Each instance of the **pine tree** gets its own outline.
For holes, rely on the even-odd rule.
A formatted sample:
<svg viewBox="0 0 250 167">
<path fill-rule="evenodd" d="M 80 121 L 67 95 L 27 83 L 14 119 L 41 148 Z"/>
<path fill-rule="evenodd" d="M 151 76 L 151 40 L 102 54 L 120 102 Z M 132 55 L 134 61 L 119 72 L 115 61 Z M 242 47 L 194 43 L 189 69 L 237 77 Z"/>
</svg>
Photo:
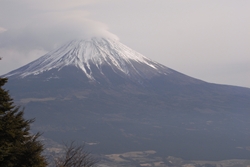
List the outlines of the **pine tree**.
<svg viewBox="0 0 250 167">
<path fill-rule="evenodd" d="M 30 128 L 30 124 L 34 122 L 34 120 L 27 120 L 23 118 L 24 110 L 19 107 L 14 105 L 13 99 L 10 97 L 9 92 L 2 88 L 7 82 L 7 78 L 0 78 L 0 167 L 45 167 L 47 164 L 43 155 L 42 157 L 43 146 L 40 141 L 37 140 L 40 135 L 39 133 L 33 135 L 29 133 Z"/>
</svg>

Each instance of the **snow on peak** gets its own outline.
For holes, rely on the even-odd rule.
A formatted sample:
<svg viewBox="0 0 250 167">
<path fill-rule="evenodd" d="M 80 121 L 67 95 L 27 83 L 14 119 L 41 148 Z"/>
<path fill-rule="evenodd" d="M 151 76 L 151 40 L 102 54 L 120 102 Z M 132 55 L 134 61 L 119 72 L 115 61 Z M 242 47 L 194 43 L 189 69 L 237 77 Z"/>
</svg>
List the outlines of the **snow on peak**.
<svg viewBox="0 0 250 167">
<path fill-rule="evenodd" d="M 137 71 L 137 70 L 132 63 L 136 62 L 140 64 L 145 64 L 151 68 L 157 71 L 157 66 L 162 66 L 157 63 L 152 61 L 140 54 L 126 46 L 117 41 L 112 39 L 96 38 L 92 38 L 85 40 L 74 40 L 65 45 L 58 49 L 50 52 L 46 54 L 38 59 L 17 70 L 13 71 L 6 75 L 8 77 L 14 75 L 20 75 L 21 77 L 25 77 L 29 75 L 36 75 L 55 68 L 59 70 L 66 66 L 75 66 L 83 71 L 89 79 L 94 80 L 91 68 L 91 64 L 94 64 L 97 68 L 101 70 L 101 65 L 109 65 L 113 68 L 115 68 L 125 74 L 130 76 L 130 69 L 133 68 L 133 71 Z"/>
</svg>

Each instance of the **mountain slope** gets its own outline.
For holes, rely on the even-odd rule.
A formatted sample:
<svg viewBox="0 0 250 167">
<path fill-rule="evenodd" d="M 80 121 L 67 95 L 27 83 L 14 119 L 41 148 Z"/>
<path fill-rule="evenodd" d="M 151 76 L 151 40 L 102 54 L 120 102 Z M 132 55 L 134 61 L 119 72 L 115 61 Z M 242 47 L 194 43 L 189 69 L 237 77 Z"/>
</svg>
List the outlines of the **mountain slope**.
<svg viewBox="0 0 250 167">
<path fill-rule="evenodd" d="M 158 156 L 175 156 L 187 159 L 206 159 L 215 160 L 233 158 L 243 158 L 250 157 L 249 147 L 250 105 L 250 89 L 239 87 L 213 84 L 202 81 L 185 75 L 149 59 L 118 42 L 112 39 L 92 38 L 93 39 L 73 41 L 56 50 L 52 51 L 38 59 L 24 66 L 5 75 L 9 80 L 7 88 L 18 103 L 26 107 L 26 116 L 30 118 L 36 117 L 33 129 L 45 132 L 44 136 L 58 142 L 62 142 L 62 138 L 68 140 L 84 141 L 97 144 L 90 146 L 93 151 L 102 154 L 118 153 L 130 151 L 147 150 L 155 150 Z"/>
</svg>

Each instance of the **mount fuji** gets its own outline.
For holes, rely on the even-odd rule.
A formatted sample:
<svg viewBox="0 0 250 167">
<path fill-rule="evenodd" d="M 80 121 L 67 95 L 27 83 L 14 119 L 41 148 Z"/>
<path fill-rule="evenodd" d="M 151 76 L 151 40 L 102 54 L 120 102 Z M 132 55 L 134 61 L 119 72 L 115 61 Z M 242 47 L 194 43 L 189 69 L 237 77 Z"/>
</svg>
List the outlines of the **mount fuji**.
<svg viewBox="0 0 250 167">
<path fill-rule="evenodd" d="M 93 71 L 98 68 L 99 73 L 103 74 L 103 66 L 107 66 L 111 67 L 114 72 L 134 78 L 146 78 L 153 75 L 162 74 L 166 74 L 167 68 L 158 63 L 152 61 L 122 44 L 116 41 L 109 39 L 97 38 L 93 38 L 88 40 L 76 40 L 71 42 L 56 50 L 49 53 L 35 61 L 27 65 L 22 68 L 10 73 L 6 76 L 19 75 L 23 77 L 30 75 L 37 75 L 46 71 L 53 69 L 57 69 L 59 70 L 67 66 L 74 66 L 82 70 L 87 77 L 91 80 L 95 80 Z M 141 68 L 137 68 L 141 65 Z"/>
<path fill-rule="evenodd" d="M 32 129 L 44 132 L 43 136 L 57 142 L 72 140 L 89 143 L 92 152 L 103 155 L 135 151 L 155 150 L 157 157 L 175 156 L 186 159 L 221 160 L 225 159 L 250 158 L 249 144 L 250 124 L 250 88 L 214 84 L 190 77 L 149 59 L 117 41 L 109 38 L 91 38 L 84 40 L 74 40 L 57 49 L 22 67 L 3 75 L 10 80 L 6 86 L 17 103 L 25 107 L 26 118 L 37 118 Z"/>
<path fill-rule="evenodd" d="M 76 40 L 72 41 L 58 49 L 50 52 L 38 59 L 24 66 L 5 75 L 6 77 L 17 78 L 22 78 L 38 76 L 45 74 L 50 75 L 46 80 L 59 79 L 56 73 L 71 68 L 75 68 L 79 72 L 81 72 L 85 82 L 99 83 L 104 80 L 110 84 L 114 84 L 121 79 L 144 85 L 144 82 L 156 77 L 163 77 L 169 75 L 177 82 L 181 79 L 191 82 L 202 82 L 185 76 L 158 63 L 153 61 L 115 40 L 100 38 L 92 38 L 85 40 Z M 111 79 L 115 76 L 118 80 L 115 81 Z M 56 71 L 58 72 L 51 72 Z"/>
</svg>

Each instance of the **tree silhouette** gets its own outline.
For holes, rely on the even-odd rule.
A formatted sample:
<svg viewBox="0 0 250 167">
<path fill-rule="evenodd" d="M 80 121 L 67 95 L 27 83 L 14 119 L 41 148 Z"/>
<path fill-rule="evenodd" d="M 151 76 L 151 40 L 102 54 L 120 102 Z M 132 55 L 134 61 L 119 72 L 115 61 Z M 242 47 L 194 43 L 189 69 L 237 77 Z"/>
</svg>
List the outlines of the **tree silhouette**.
<svg viewBox="0 0 250 167">
<path fill-rule="evenodd" d="M 26 120 L 23 116 L 25 110 L 20 108 L 19 106 L 15 106 L 13 100 L 10 96 L 8 91 L 4 90 L 3 87 L 7 82 L 7 78 L 0 78 L 0 166 L 3 167 L 46 167 L 47 163 L 43 155 L 42 157 L 43 146 L 40 141 L 37 140 L 40 135 L 39 133 L 33 135 L 29 132 L 30 130 L 30 124 L 34 122 L 34 119 L 30 120 Z"/>
<path fill-rule="evenodd" d="M 93 157 L 90 153 L 86 151 L 84 145 L 77 146 L 74 142 L 69 143 L 71 144 L 65 144 L 64 149 L 62 156 L 55 159 L 55 167 L 91 167 L 95 165 L 98 161 L 94 158 Z"/>
</svg>

